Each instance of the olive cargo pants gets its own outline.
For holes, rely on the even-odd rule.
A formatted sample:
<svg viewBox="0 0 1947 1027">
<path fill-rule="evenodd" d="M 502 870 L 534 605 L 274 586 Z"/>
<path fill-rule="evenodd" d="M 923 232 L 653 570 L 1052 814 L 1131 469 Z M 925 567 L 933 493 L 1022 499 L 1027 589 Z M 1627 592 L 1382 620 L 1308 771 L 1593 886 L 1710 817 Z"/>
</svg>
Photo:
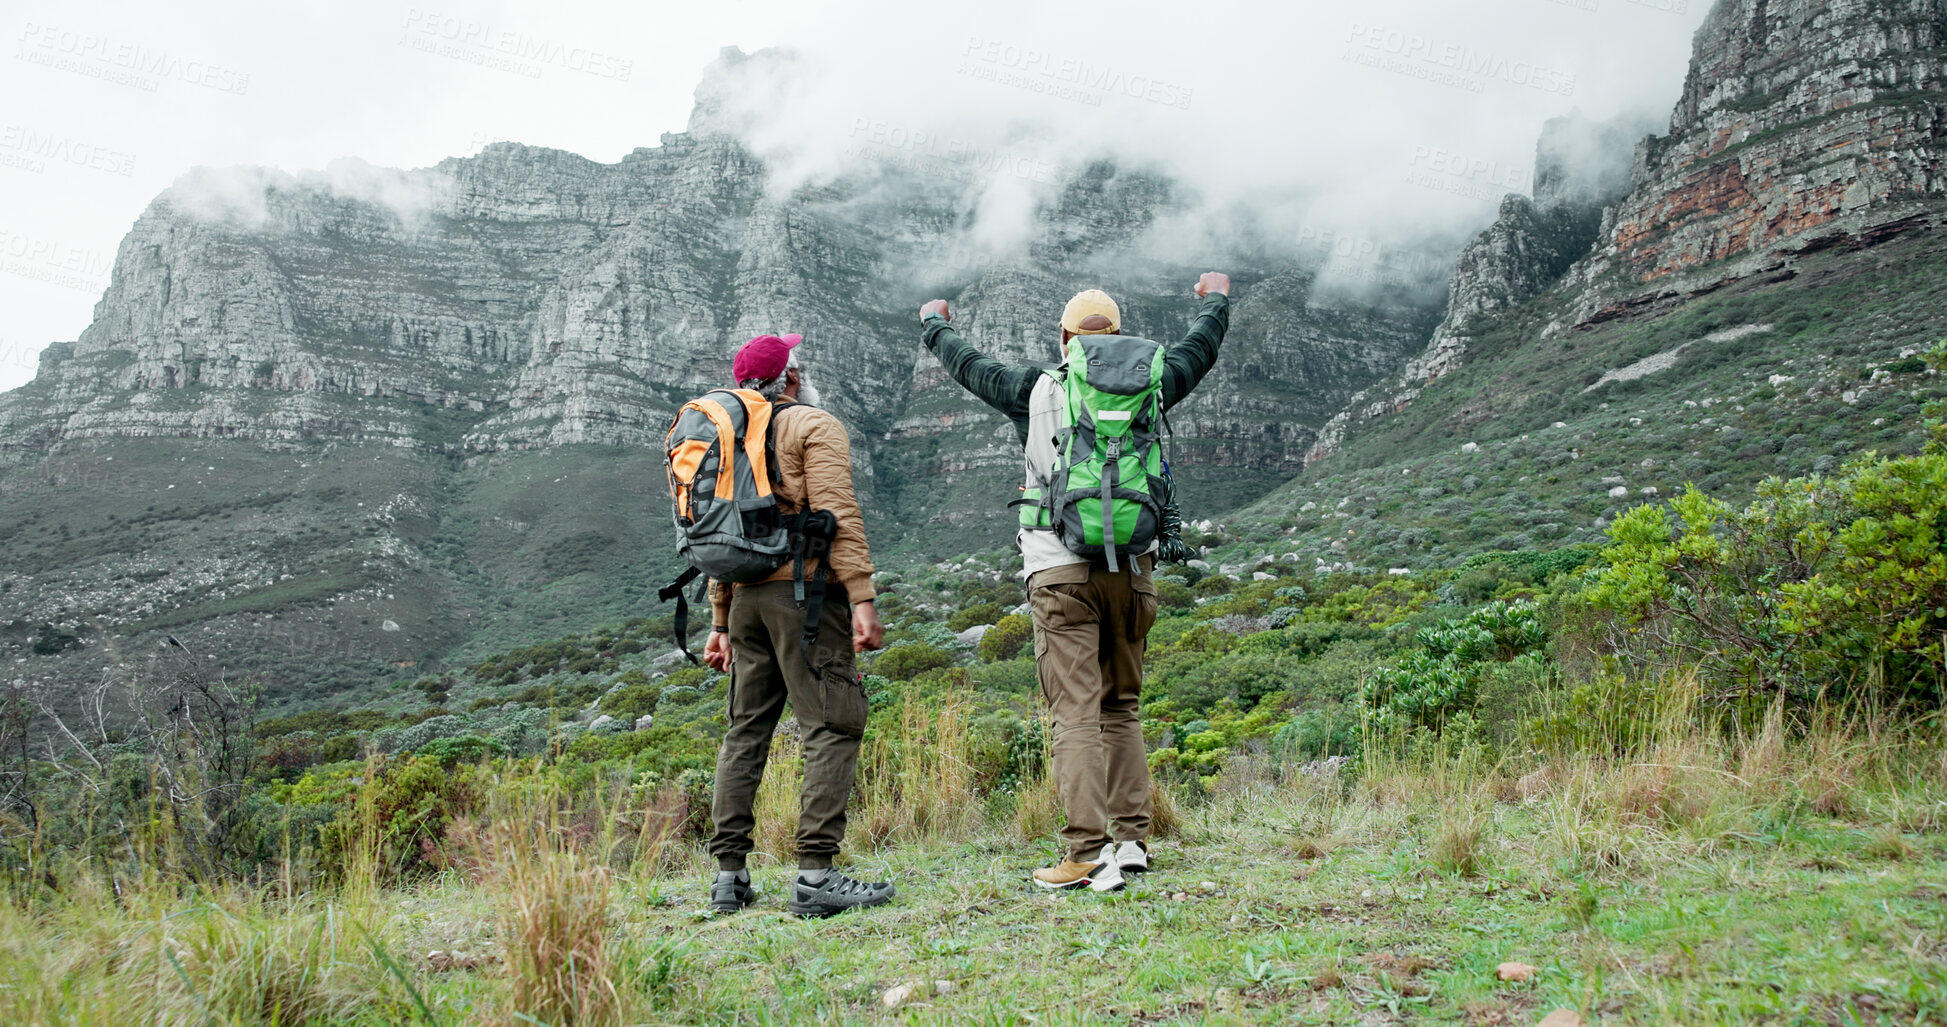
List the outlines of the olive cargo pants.
<svg viewBox="0 0 1947 1027">
<path fill-rule="evenodd" d="M 712 810 L 714 834 L 707 848 L 722 870 L 742 869 L 752 848 L 753 803 L 787 697 L 803 734 L 804 771 L 796 845 L 800 869 L 829 867 L 843 840 L 859 750 L 868 715 L 867 699 L 855 669 L 849 604 L 842 590 L 830 586 L 822 613 L 818 641 L 812 650 L 812 667 L 808 667 L 800 646 L 806 614 L 794 602 L 791 581 L 737 586 L 731 602 L 729 626 L 733 661 L 727 730 L 718 756 Z"/>
<path fill-rule="evenodd" d="M 1147 839 L 1151 813 L 1150 780 L 1138 711 L 1146 637 L 1157 616 L 1158 598 L 1151 571 L 1154 558 L 1142 557 L 1115 573 L 1086 564 L 1064 565 L 1037 572 L 1028 579 L 1038 677 L 1053 720 L 1052 757 L 1057 794 L 1067 819 L 1061 835 L 1069 859 L 1092 863 L 1106 843 Z"/>
</svg>

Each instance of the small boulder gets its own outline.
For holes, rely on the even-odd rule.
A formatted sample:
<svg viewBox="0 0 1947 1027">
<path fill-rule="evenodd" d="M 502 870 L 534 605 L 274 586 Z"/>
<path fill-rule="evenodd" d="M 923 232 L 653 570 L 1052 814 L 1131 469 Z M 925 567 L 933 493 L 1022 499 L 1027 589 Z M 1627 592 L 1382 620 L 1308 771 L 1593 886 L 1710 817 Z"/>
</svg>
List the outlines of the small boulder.
<svg viewBox="0 0 1947 1027">
<path fill-rule="evenodd" d="M 1204 572 L 1208 572 L 1212 570 L 1212 565 L 1207 561 L 1200 559 L 1193 559 L 1186 561 L 1186 566 Z"/>
<path fill-rule="evenodd" d="M 1474 442 L 1469 442 L 1463 444 L 1460 448 L 1461 452 L 1467 454 L 1478 452 L 1480 448 L 1479 444 Z"/>
<path fill-rule="evenodd" d="M 956 633 L 955 638 L 959 643 L 970 646 L 977 645 L 993 625 L 977 625 Z"/>
<path fill-rule="evenodd" d="M 1539 1021 L 1536 1027 L 1586 1027 L 1586 1022 L 1582 1016 L 1574 1010 L 1564 1009 L 1556 1009 Z"/>
<path fill-rule="evenodd" d="M 1253 581 L 1265 581 L 1276 580 L 1277 576 L 1273 574 L 1262 571 L 1255 571 L 1252 575 Z"/>
<path fill-rule="evenodd" d="M 887 1009 L 895 1009 L 909 1001 L 918 994 L 918 989 L 908 984 L 901 984 L 893 987 L 884 992 L 881 999 L 882 1005 Z"/>
<path fill-rule="evenodd" d="M 654 718 L 652 714 L 645 714 L 635 719 L 634 724 L 634 730 L 639 731 L 645 730 L 652 726 Z"/>
<path fill-rule="evenodd" d="M 600 734 L 618 733 L 629 729 L 629 725 L 615 717 L 605 714 L 595 718 L 588 726 L 589 733 Z"/>
<path fill-rule="evenodd" d="M 1630 493 L 1626 486 L 1619 485 L 1610 489 L 1608 492 L 1609 497 L 1614 498 L 1624 498 Z"/>
</svg>

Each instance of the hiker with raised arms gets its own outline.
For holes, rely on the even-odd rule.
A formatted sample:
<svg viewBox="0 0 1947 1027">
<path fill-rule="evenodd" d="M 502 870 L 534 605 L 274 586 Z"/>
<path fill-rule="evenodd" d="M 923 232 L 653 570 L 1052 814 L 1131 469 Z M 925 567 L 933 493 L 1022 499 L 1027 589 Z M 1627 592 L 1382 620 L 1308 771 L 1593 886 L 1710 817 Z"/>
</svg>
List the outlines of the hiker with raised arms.
<svg viewBox="0 0 1947 1027">
<path fill-rule="evenodd" d="M 802 735 L 804 766 L 796 844 L 799 867 L 787 908 L 801 916 L 822 916 L 892 900 L 893 885 L 858 881 L 831 867 L 845 835 L 849 799 L 869 710 L 854 653 L 880 648 L 884 634 L 875 609 L 872 563 L 853 486 L 850 444 L 845 428 L 833 414 L 817 407 L 817 394 L 797 361 L 800 335 L 760 335 L 739 348 L 732 365 L 737 388 L 714 391 L 684 406 L 670 432 L 667 453 L 679 548 L 692 567 L 662 593 L 676 600 L 679 644 L 687 628 L 684 585 L 707 575 L 713 622 L 703 661 L 731 675 L 727 728 L 717 763 L 712 811 L 715 830 L 707 848 L 719 866 L 710 890 L 711 908 L 720 913 L 739 911 L 757 899 L 746 863 L 753 848 L 754 800 L 787 697 Z"/>
<path fill-rule="evenodd" d="M 920 307 L 923 343 L 963 387 L 1012 420 L 1026 455 L 1026 478 L 1020 494 L 1018 539 L 1029 592 L 1039 682 L 1053 722 L 1052 768 L 1066 823 L 1061 833 L 1066 859 L 1032 874 L 1041 888 L 1116 891 L 1124 886 L 1124 874 L 1148 870 L 1151 786 L 1138 709 L 1146 638 L 1159 608 L 1152 570 L 1159 553 L 1175 560 L 1185 555 L 1162 447 L 1165 412 L 1188 396 L 1214 364 L 1228 325 L 1228 276 L 1210 271 L 1193 286 L 1202 301 L 1183 341 L 1173 347 L 1121 334 L 1120 309 L 1104 291 L 1090 289 L 1070 299 L 1061 315 L 1061 366 L 1051 371 L 1005 363 L 979 353 L 954 327 L 946 300 L 933 300 Z"/>
</svg>

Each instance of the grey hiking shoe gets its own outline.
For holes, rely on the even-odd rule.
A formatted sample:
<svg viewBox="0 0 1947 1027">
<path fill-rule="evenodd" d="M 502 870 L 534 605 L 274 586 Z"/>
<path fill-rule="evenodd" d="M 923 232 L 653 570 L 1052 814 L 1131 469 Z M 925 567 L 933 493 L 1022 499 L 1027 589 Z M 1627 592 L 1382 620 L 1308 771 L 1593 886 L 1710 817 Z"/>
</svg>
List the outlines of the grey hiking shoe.
<svg viewBox="0 0 1947 1027">
<path fill-rule="evenodd" d="M 858 881 L 832 869 L 826 869 L 820 878 L 810 879 L 801 871 L 794 883 L 792 897 L 788 904 L 790 913 L 803 917 L 823 917 L 833 915 L 851 908 L 877 906 L 891 901 L 896 891 L 891 883 Z"/>
<path fill-rule="evenodd" d="M 721 871 L 717 873 L 710 890 L 710 903 L 712 912 L 722 914 L 738 912 L 757 900 L 759 892 L 752 886 L 748 870 L 733 872 Z"/>
</svg>

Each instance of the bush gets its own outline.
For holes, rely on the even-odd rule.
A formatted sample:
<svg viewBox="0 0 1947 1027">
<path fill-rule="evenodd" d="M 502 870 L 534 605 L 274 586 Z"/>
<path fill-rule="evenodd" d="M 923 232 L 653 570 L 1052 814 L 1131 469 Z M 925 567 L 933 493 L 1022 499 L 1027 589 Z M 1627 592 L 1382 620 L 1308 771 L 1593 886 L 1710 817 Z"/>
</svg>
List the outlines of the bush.
<svg viewBox="0 0 1947 1027">
<path fill-rule="evenodd" d="M 954 613 L 946 622 L 949 630 L 957 633 L 984 624 L 996 624 L 1006 613 L 995 603 L 982 603 L 964 608 Z"/>
<path fill-rule="evenodd" d="M 1189 586 L 1182 581 L 1163 578 L 1156 582 L 1160 606 L 1165 608 L 1176 609 L 1187 609 L 1195 606 L 1195 594 Z"/>
<path fill-rule="evenodd" d="M 1332 704 L 1319 708 L 1302 711 L 1281 726 L 1273 736 L 1272 750 L 1279 758 L 1294 762 L 1305 762 L 1336 755 L 1349 755 L 1358 752 L 1360 737 L 1360 718 L 1357 709 L 1344 704 Z"/>
<path fill-rule="evenodd" d="M 493 757 L 507 755 L 506 745 L 494 740 L 471 734 L 458 736 L 435 739 L 421 748 L 419 754 L 449 768 L 461 763 L 476 764 Z"/>
<path fill-rule="evenodd" d="M 363 851 L 373 855 L 373 870 L 381 881 L 434 867 L 446 825 L 474 810 L 479 799 L 472 774 L 443 766 L 438 760 L 422 754 L 370 765 L 371 772 L 352 805 L 340 809 L 335 819 L 320 831 L 323 854 L 328 869 L 341 880 L 350 860 Z"/>
<path fill-rule="evenodd" d="M 1001 618 L 981 639 L 978 646 L 978 654 L 983 661 L 994 662 L 1014 659 L 1031 643 L 1033 635 L 1031 617 L 1021 614 L 1010 614 Z"/>
<path fill-rule="evenodd" d="M 661 695 L 662 686 L 650 682 L 640 670 L 631 670 L 617 679 L 623 686 L 608 693 L 600 700 L 599 709 L 604 713 L 632 723 L 639 717 L 653 712 Z"/>
<path fill-rule="evenodd" d="M 952 654 L 935 646 L 925 643 L 906 643 L 889 648 L 875 659 L 871 672 L 894 681 L 907 681 L 927 671 L 948 667 L 955 663 Z"/>
<path fill-rule="evenodd" d="M 1380 733 L 1405 733 L 1420 729 L 1440 730 L 1452 716 L 1473 712 L 1483 671 L 1490 664 L 1520 660 L 1539 665 L 1543 660 L 1538 650 L 1547 642 L 1547 633 L 1533 602 L 1495 602 L 1461 619 L 1444 620 L 1420 630 L 1415 638 L 1423 648 L 1394 667 L 1378 670 L 1367 682 L 1360 695 L 1361 712 L 1367 724 Z"/>
<path fill-rule="evenodd" d="M 1674 503 L 1676 524 L 1660 506 L 1637 507 L 1617 519 L 1590 602 L 1619 615 L 1635 632 L 1622 646 L 1648 659 L 1694 661 L 1711 687 L 1704 698 L 1725 701 L 1757 695 L 1782 695 L 1802 704 L 1829 690 L 1854 697 L 1930 702 L 1941 693 L 1943 663 L 1942 640 L 1947 631 L 1947 453 L 1935 451 L 1913 458 L 1857 460 L 1839 478 L 1770 479 L 1760 485 L 1756 501 L 1739 511 L 1691 487 Z"/>
</svg>

